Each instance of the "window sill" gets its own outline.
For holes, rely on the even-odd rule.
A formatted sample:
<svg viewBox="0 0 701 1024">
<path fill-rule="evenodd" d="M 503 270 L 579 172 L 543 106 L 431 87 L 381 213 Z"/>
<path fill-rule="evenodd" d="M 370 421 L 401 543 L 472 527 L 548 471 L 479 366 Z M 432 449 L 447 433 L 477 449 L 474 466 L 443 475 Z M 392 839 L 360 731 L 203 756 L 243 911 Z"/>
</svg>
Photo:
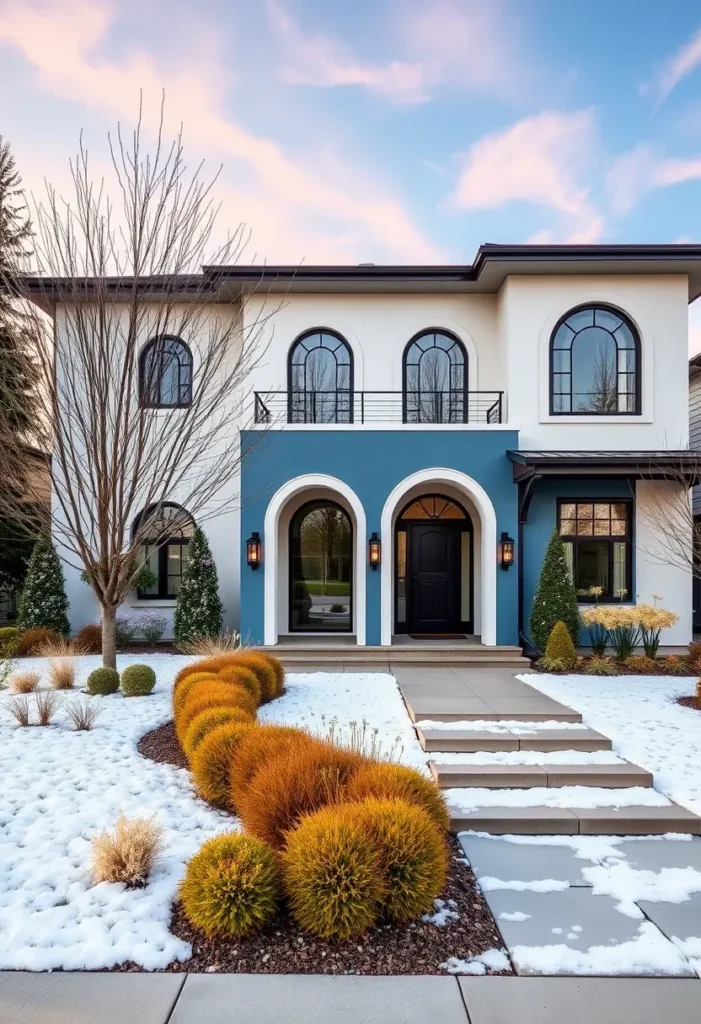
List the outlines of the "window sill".
<svg viewBox="0 0 701 1024">
<path fill-rule="evenodd" d="M 594 424 L 629 424 L 652 423 L 654 419 L 650 416 L 645 416 L 641 414 L 580 414 L 547 414 L 541 415 L 539 422 L 551 424 L 559 423 L 572 424 L 586 424 L 590 426 Z"/>
</svg>

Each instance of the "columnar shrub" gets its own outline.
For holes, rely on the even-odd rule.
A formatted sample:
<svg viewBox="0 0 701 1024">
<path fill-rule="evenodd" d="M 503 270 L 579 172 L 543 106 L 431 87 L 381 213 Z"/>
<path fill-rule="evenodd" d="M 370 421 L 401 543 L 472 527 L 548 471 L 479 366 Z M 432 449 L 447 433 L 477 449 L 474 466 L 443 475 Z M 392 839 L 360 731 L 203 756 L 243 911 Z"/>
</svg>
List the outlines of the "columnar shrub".
<svg viewBox="0 0 701 1024">
<path fill-rule="evenodd" d="M 561 620 L 554 625 L 547 642 L 545 650 L 545 660 L 550 663 L 552 667 L 566 669 L 572 668 L 576 662 L 576 651 L 567 627 Z"/>
<path fill-rule="evenodd" d="M 323 938 L 348 939 L 361 934 L 374 924 L 378 917 L 386 895 L 385 878 L 380 859 L 369 836 L 360 824 L 352 820 L 338 807 L 328 807 L 304 818 L 290 834 L 282 857 L 284 881 L 293 917 L 302 928 Z"/>
<path fill-rule="evenodd" d="M 192 756 L 191 767 L 198 790 L 203 798 L 217 807 L 226 808 L 230 806 L 230 769 L 237 748 L 248 731 L 256 727 L 252 724 L 240 723 L 224 723 L 208 733 L 198 745 Z"/>
<path fill-rule="evenodd" d="M 236 757 L 231 768 L 231 777 L 232 802 L 237 811 L 240 806 L 250 783 L 260 768 L 291 749 L 298 749 L 303 744 L 312 745 L 317 742 L 305 731 L 291 726 L 261 725 L 245 737 L 237 750 Z"/>
<path fill-rule="evenodd" d="M 154 688 L 156 680 L 156 676 L 154 671 L 150 666 L 143 664 L 134 664 L 124 669 L 121 678 L 121 687 L 125 696 L 142 696 L 151 694 Z"/>
<path fill-rule="evenodd" d="M 184 642 L 202 637 L 214 636 L 221 630 L 222 620 L 222 606 L 218 594 L 218 580 L 216 566 L 206 537 L 202 529 L 196 526 L 188 546 L 188 558 L 183 569 L 181 584 L 177 599 L 174 620 L 174 634 L 176 642 Z"/>
<path fill-rule="evenodd" d="M 354 774 L 347 784 L 346 793 L 347 800 L 362 800 L 368 797 L 385 798 L 397 798 L 422 807 L 444 833 L 450 830 L 450 816 L 445 800 L 435 784 L 416 770 L 400 765 L 389 763 L 366 763 Z"/>
<path fill-rule="evenodd" d="M 577 598 L 567 562 L 563 543 L 558 532 L 553 531 L 544 559 L 530 617 L 531 638 L 542 652 L 545 648 L 549 635 L 557 621 L 563 621 L 570 635 L 573 643 L 577 644 L 579 636 L 579 611 Z"/>
<path fill-rule="evenodd" d="M 276 857 L 262 842 L 248 835 L 233 833 L 210 839 L 188 862 L 184 879 L 180 888 L 180 897 L 185 915 L 193 926 L 211 938 L 240 938 L 264 926 L 274 916 L 280 894 L 280 880 Z"/>
<path fill-rule="evenodd" d="M 100 667 L 92 671 L 89 675 L 87 681 L 87 686 L 88 692 L 94 695 L 106 695 L 114 693 L 119 689 L 120 679 L 119 673 L 115 669 L 103 667 Z"/>
<path fill-rule="evenodd" d="M 423 808 L 403 800 L 370 798 L 360 803 L 345 805 L 352 819 L 357 822 L 368 836 L 379 857 L 384 876 L 386 891 L 383 901 L 383 915 L 395 921 L 408 921 L 434 909 L 434 899 L 439 896 L 446 882 L 448 866 L 447 848 L 441 831 Z"/>
<path fill-rule="evenodd" d="M 50 537 L 44 536 L 37 540 L 30 559 L 19 608 L 17 626 L 22 631 L 37 628 L 44 628 L 52 630 L 61 635 L 68 636 L 70 631 L 68 616 L 68 600 L 66 596 L 64 575 L 60 561 Z"/>
<path fill-rule="evenodd" d="M 214 707 L 200 713 L 191 721 L 185 733 L 182 744 L 183 749 L 190 762 L 195 751 L 206 735 L 221 725 L 228 723 L 240 723 L 251 724 L 250 716 L 240 708 L 232 707 Z"/>
</svg>

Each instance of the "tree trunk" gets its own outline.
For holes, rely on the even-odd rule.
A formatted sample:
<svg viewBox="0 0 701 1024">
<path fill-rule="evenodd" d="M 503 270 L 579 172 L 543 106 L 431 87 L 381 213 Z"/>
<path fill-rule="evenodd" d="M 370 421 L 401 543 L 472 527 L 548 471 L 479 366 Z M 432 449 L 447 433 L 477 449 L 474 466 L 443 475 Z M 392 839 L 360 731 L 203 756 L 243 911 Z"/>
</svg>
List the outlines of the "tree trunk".
<svg viewBox="0 0 701 1024">
<path fill-rule="evenodd" d="M 116 669 L 116 608 L 112 606 L 101 605 L 103 667 Z"/>
</svg>

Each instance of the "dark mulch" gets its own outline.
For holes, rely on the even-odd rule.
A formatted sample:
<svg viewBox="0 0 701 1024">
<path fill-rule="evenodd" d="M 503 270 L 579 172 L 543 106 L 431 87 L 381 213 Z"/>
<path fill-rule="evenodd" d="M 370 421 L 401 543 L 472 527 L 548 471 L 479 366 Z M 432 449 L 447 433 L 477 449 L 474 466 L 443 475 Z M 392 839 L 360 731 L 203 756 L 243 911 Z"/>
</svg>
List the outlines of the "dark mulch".
<svg viewBox="0 0 701 1024">
<path fill-rule="evenodd" d="M 452 956 L 467 960 L 492 948 L 503 948 L 503 943 L 492 916 L 456 839 L 451 838 L 451 875 L 441 897 L 444 901 L 453 900 L 459 919 L 440 927 L 419 920 L 405 925 L 380 924 L 358 940 L 343 942 L 317 939 L 298 928 L 284 909 L 270 928 L 247 939 L 235 941 L 210 941 L 192 928 L 176 901 L 169 927 L 174 935 L 192 944 L 193 954 L 189 961 L 172 963 L 166 971 L 286 974 L 441 975 L 440 964 Z M 171 722 L 148 733 L 139 741 L 138 750 L 144 756 L 158 762 L 188 767 Z M 115 969 L 122 971 L 141 971 L 138 965 L 126 963 Z"/>
<path fill-rule="evenodd" d="M 147 733 L 138 741 L 137 748 L 140 754 L 147 758 L 159 763 L 168 763 L 180 768 L 188 768 L 188 763 L 176 737 L 174 724 L 172 721 Z"/>
<path fill-rule="evenodd" d="M 677 703 L 685 707 L 700 711 L 701 711 L 701 704 L 695 696 L 684 696 L 677 699 Z"/>
</svg>

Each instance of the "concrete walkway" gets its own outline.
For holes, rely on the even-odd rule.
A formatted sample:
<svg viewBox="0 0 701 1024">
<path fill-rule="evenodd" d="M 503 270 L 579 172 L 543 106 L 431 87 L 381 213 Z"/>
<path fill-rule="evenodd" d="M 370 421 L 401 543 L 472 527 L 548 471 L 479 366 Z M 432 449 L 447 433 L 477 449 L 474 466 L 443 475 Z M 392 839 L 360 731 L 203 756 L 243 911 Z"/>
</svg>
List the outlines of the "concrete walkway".
<svg viewBox="0 0 701 1024">
<path fill-rule="evenodd" d="M 676 1024 L 698 1024 L 701 1001 L 700 980 L 513 978 L 371 977 L 288 975 L 192 975 L 101 973 L 28 974 L 11 972 L 0 974 L 0 1021 L 4 1024 L 459 1024 L 590 1024 L 619 1024 L 623 1021 L 647 1024 L 668 1020 Z"/>
</svg>

